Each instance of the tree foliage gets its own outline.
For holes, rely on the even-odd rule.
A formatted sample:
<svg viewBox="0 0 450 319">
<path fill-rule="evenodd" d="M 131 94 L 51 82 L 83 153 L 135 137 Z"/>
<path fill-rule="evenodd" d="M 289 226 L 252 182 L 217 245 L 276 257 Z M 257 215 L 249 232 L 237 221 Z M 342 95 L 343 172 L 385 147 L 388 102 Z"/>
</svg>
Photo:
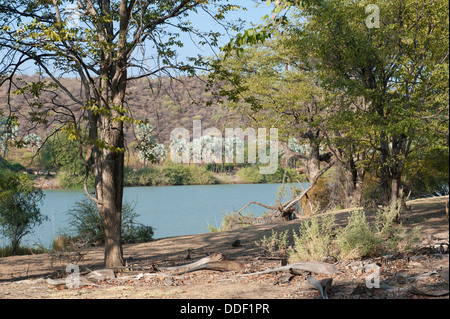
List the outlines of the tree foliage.
<svg viewBox="0 0 450 319">
<path fill-rule="evenodd" d="M 34 227 L 39 226 L 48 217 L 41 215 L 39 205 L 44 195 L 42 191 L 34 188 L 30 179 L 22 174 L 11 172 L 7 170 L 0 172 L 0 226 L 3 235 L 11 240 L 11 254 L 14 255 L 19 247 L 21 241 L 23 237 L 31 232 Z"/>
<path fill-rule="evenodd" d="M 372 169 L 381 177 L 381 185 L 384 190 L 384 201 L 395 202 L 401 194 L 402 182 L 406 167 L 414 154 L 429 149 L 439 149 L 445 155 L 448 139 L 448 1 L 432 1 L 425 3 L 410 1 L 395 2 L 389 1 L 371 1 L 380 8 L 380 28 L 370 28 L 364 22 L 367 16 L 365 9 L 369 2 L 362 2 L 357 5 L 349 1 L 327 1 L 299 8 L 299 16 L 306 19 L 289 30 L 292 34 L 292 41 L 298 50 L 310 49 L 315 58 L 314 67 L 322 71 L 322 80 L 327 90 L 345 92 L 348 101 L 337 119 L 345 135 L 362 142 L 372 153 L 376 161 L 372 162 Z M 360 101 L 359 105 L 353 101 Z"/>
<path fill-rule="evenodd" d="M 304 74 L 308 70 L 311 77 L 305 83 L 315 83 L 324 93 L 324 105 L 334 110 L 310 123 L 320 123 L 321 132 L 326 134 L 327 144 L 346 172 L 347 186 L 355 188 L 363 182 L 366 169 L 380 178 L 381 203 L 396 203 L 403 193 L 406 178 L 417 160 L 427 158 L 427 154 L 438 154 L 443 158 L 448 158 L 448 60 L 449 56 L 448 29 L 448 2 L 439 0 L 423 3 L 415 1 L 361 1 L 357 3 L 345 0 L 321 1 L 267 1 L 274 4 L 273 15 L 265 17 L 267 23 L 240 34 L 224 48 L 226 58 L 232 61 L 241 60 L 241 73 L 228 60 L 225 70 L 219 69 L 215 70 L 222 80 L 226 79 L 235 86 L 230 90 L 221 90 L 222 94 L 228 98 L 230 104 L 248 103 L 253 105 L 259 116 L 267 109 L 267 118 L 287 124 L 295 131 L 304 132 L 304 128 L 295 127 L 295 121 L 280 120 L 287 113 L 285 109 L 280 109 L 278 103 L 268 98 L 270 105 L 258 109 L 261 95 L 274 91 L 294 98 L 287 105 L 298 111 L 306 108 L 298 103 L 317 92 L 310 87 L 303 93 L 304 87 L 288 77 L 288 72 L 279 67 L 271 74 L 267 72 L 273 61 L 282 61 L 294 70 L 298 68 L 297 74 Z M 376 23 L 367 23 L 369 6 L 380 8 Z M 253 69 L 254 82 L 250 83 L 246 75 L 255 61 L 262 62 L 259 68 Z M 266 52 L 258 56 L 258 52 L 277 46 L 284 50 Z M 279 78 L 288 80 L 280 89 L 278 82 Z M 441 166 L 443 174 L 448 176 L 448 170 Z M 284 87 L 290 93 L 284 94 Z"/>
<path fill-rule="evenodd" d="M 217 21 L 223 21 L 227 12 L 239 8 L 231 4 L 217 1 L 192 0 L 146 1 L 124 0 L 32 1 L 0 1 L 0 42 L 7 57 L 2 63 L 3 70 L 0 84 L 8 83 L 8 94 L 25 94 L 30 107 L 31 123 L 42 125 L 59 124 L 59 128 L 68 135 L 70 140 L 76 140 L 86 168 L 85 187 L 87 196 L 98 205 L 100 215 L 105 223 L 106 240 L 105 249 L 105 262 L 107 267 L 122 266 L 123 256 L 120 237 L 124 176 L 124 124 L 144 124 L 146 119 L 135 119 L 127 102 L 127 85 L 130 80 L 146 77 L 171 76 L 180 71 L 193 76 L 196 67 L 204 66 L 201 57 L 194 57 L 185 62 L 177 60 L 177 49 L 184 45 L 180 33 L 188 34 L 197 41 L 212 46 L 217 46 L 220 33 L 213 30 L 201 31 L 194 26 L 192 17 L 202 11 Z M 35 63 L 44 76 L 38 81 L 17 84 L 16 71 L 30 61 Z M 60 77 L 67 74 L 74 75 L 80 80 L 81 97 L 77 97 L 65 87 Z M 88 192 L 86 183 L 90 174 L 95 177 L 95 195 Z M 70 97 L 71 105 L 61 103 L 60 94 Z M 41 98 L 42 91 L 51 92 L 51 97 L 44 102 Z M 81 140 L 81 133 L 85 128 L 89 133 L 86 141 Z"/>
</svg>

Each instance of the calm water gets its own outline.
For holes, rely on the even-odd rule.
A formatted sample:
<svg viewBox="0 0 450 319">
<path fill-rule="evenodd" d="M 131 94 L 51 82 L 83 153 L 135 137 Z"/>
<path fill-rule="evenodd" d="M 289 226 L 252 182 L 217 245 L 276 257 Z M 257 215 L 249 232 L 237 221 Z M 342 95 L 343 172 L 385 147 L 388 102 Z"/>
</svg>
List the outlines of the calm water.
<svg viewBox="0 0 450 319">
<path fill-rule="evenodd" d="M 251 201 L 257 201 L 267 205 L 275 204 L 281 184 L 260 184 L 242 185 L 233 185 L 183 186 L 155 187 L 135 187 L 125 188 L 124 196 L 125 200 L 136 203 L 136 212 L 140 215 L 136 221 L 154 227 L 154 238 L 159 238 L 182 235 L 188 235 L 208 232 L 208 225 L 218 227 L 225 213 L 239 210 Z M 49 221 L 45 222 L 39 227 L 35 228 L 33 234 L 26 236 L 21 243 L 25 246 L 27 242 L 31 245 L 36 241 L 49 247 L 53 239 L 69 227 L 67 211 L 76 203 L 86 197 L 82 190 L 46 190 L 41 212 L 49 217 Z M 256 216 L 261 216 L 265 209 L 257 205 L 251 205 L 245 212 L 251 212 Z M 0 243 L 7 244 L 3 239 Z"/>
</svg>

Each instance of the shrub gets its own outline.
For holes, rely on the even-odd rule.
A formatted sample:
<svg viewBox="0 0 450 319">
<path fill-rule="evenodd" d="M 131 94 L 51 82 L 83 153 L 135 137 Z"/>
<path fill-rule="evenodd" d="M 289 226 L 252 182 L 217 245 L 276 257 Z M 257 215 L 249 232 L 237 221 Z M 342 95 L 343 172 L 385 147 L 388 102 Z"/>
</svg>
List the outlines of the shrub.
<svg viewBox="0 0 450 319">
<path fill-rule="evenodd" d="M 381 237 L 376 235 L 375 229 L 371 227 L 363 211 L 353 211 L 349 217 L 347 226 L 340 231 L 337 236 L 337 241 L 341 254 L 341 258 L 346 259 L 367 257 L 368 256 L 375 256 L 380 250 L 382 241 Z"/>
<path fill-rule="evenodd" d="M 264 178 L 262 174 L 259 173 L 259 168 L 257 167 L 245 167 L 240 169 L 237 173 L 238 176 L 246 183 L 260 183 L 264 182 Z"/>
<path fill-rule="evenodd" d="M 154 235 L 154 231 L 152 227 L 141 224 L 139 224 L 130 221 L 124 224 L 122 228 L 122 241 L 125 243 L 138 243 L 151 241 Z"/>
<path fill-rule="evenodd" d="M 214 178 L 213 174 L 202 167 L 193 165 L 194 166 L 190 166 L 179 164 L 174 165 L 168 165 L 163 168 L 163 172 L 168 181 L 169 185 L 201 185 L 212 184 L 216 183 L 216 179 Z"/>
<path fill-rule="evenodd" d="M 375 224 L 371 225 L 363 211 L 355 211 L 350 214 L 347 225 L 338 229 L 333 228 L 335 220 L 333 214 L 322 218 L 315 216 L 308 220 L 301 222 L 298 232 L 293 231 L 293 247 L 287 248 L 289 235 L 287 231 L 280 233 L 272 231 L 272 236 L 268 237 L 264 236 L 256 245 L 262 248 L 265 253 L 271 255 L 288 253 L 290 262 L 307 261 L 322 261 L 330 257 L 344 259 L 356 259 L 367 257 L 378 256 L 382 253 L 409 253 L 417 249 L 420 242 L 420 233 L 417 227 L 409 231 L 401 225 L 394 224 L 396 213 L 395 209 L 385 208 L 376 214 Z M 245 221 L 245 216 L 228 215 L 226 221 L 222 224 L 222 228 L 229 228 L 230 220 L 239 218 Z"/>
<path fill-rule="evenodd" d="M 189 166 L 191 175 L 191 183 L 195 185 L 203 185 L 214 184 L 218 183 L 213 174 L 209 171 L 202 167 L 198 166 Z"/>
<path fill-rule="evenodd" d="M 77 238 L 81 238 L 89 244 L 94 245 L 104 244 L 105 240 L 105 232 L 103 222 L 99 214 L 96 204 L 86 199 L 76 203 L 74 208 L 69 211 L 70 218 L 69 223 L 72 227 L 73 236 L 70 236 L 72 240 L 76 240 Z M 135 220 L 139 215 L 134 211 L 135 205 L 125 202 L 122 211 L 122 239 L 123 243 L 136 242 L 144 242 L 152 240 L 153 234 L 153 228 L 150 226 L 146 226 L 135 222 Z"/>
<path fill-rule="evenodd" d="M 284 168 L 279 165 L 276 172 L 272 174 L 260 174 L 259 170 L 259 166 L 247 166 L 239 170 L 237 174 L 244 182 L 249 183 L 280 183 L 284 182 L 289 183 L 298 182 L 296 181 L 302 178 L 298 175 L 295 169 L 288 168 Z"/>
<path fill-rule="evenodd" d="M 129 168 L 125 168 L 125 186 L 148 186 L 167 185 L 168 183 L 160 167 L 149 166 L 135 171 Z"/>
<path fill-rule="evenodd" d="M 225 213 L 220 226 L 216 227 L 208 224 L 208 230 L 211 232 L 219 232 L 248 227 L 255 219 L 254 214 L 251 212 L 241 213 L 237 214 L 234 212 L 229 213 Z"/>
<path fill-rule="evenodd" d="M 169 184 L 174 185 L 188 185 L 192 183 L 192 176 L 191 171 L 190 171 L 188 166 L 186 166 L 179 164 L 181 165 L 167 165 L 169 166 L 164 167 L 163 171 L 165 175 L 168 179 Z"/>
<path fill-rule="evenodd" d="M 396 202 L 395 204 L 391 205 L 379 210 L 377 210 L 375 219 L 376 221 L 376 227 L 378 231 L 381 236 L 384 236 L 395 231 L 395 224 L 396 216 L 398 215 L 398 211 L 399 207 Z"/>
<path fill-rule="evenodd" d="M 288 230 L 279 233 L 273 230 L 272 231 L 272 235 L 269 237 L 264 236 L 260 241 L 255 242 L 256 245 L 262 248 L 263 252 L 267 255 L 272 256 L 278 255 L 285 256 L 288 250 Z"/>
<path fill-rule="evenodd" d="M 13 255 L 17 256 L 24 255 L 44 254 L 48 251 L 41 245 L 35 245 L 32 247 L 26 246 L 28 247 L 21 246 L 17 247 L 14 253 L 12 252 L 12 248 L 13 247 L 9 246 L 0 247 L 0 257 L 8 257 Z"/>
<path fill-rule="evenodd" d="M 417 226 L 408 232 L 407 229 L 400 224 L 395 224 L 396 217 L 400 208 L 397 204 L 394 204 L 377 211 L 376 218 L 376 225 L 379 236 L 383 238 L 389 237 L 388 238 L 385 245 L 388 251 L 394 251 L 406 253 L 414 251 L 420 242 L 419 228 Z"/>
<path fill-rule="evenodd" d="M 65 250 L 70 246 L 72 242 L 72 238 L 65 234 L 61 234 L 63 235 L 60 235 L 53 240 L 52 247 L 52 251 L 61 251 Z"/>
<path fill-rule="evenodd" d="M 34 188 L 31 180 L 22 174 L 15 173 L 8 171 L 0 171 L 0 229 L 2 229 L 4 236 L 10 239 L 11 243 L 11 249 L 10 253 L 13 255 L 17 253 L 21 239 L 26 235 L 31 232 L 34 227 L 43 224 L 41 223 L 49 218 L 41 214 L 39 204 L 44 196 L 42 190 Z"/>
<path fill-rule="evenodd" d="M 84 173 L 81 173 L 71 172 L 67 170 L 61 170 L 57 173 L 56 177 L 60 185 L 65 189 L 79 189 L 83 188 L 85 176 Z M 88 178 L 87 185 L 89 188 L 93 188 L 95 184 L 94 178 L 91 173 Z"/>
<path fill-rule="evenodd" d="M 25 170 L 25 167 L 22 165 L 21 164 L 7 161 L 0 157 L 0 170 L 10 170 L 16 172 Z"/>
<path fill-rule="evenodd" d="M 307 221 L 303 221 L 300 225 L 298 235 L 294 230 L 294 247 L 289 250 L 289 258 L 291 262 L 302 261 L 321 261 L 332 255 L 332 248 L 334 233 L 333 227 L 334 225 L 334 216 L 331 215 L 324 218 L 320 221 L 318 217 L 314 217 Z"/>
</svg>

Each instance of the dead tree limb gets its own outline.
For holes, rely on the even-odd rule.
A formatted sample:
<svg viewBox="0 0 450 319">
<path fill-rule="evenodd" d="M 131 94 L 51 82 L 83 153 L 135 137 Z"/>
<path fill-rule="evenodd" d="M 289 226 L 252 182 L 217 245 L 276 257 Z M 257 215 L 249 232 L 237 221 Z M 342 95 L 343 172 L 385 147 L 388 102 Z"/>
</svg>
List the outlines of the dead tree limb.
<svg viewBox="0 0 450 319">
<path fill-rule="evenodd" d="M 245 209 L 252 204 L 256 204 L 265 208 L 272 210 L 274 218 L 280 218 L 284 220 L 290 220 L 293 213 L 296 217 L 300 217 L 294 208 L 294 206 L 312 189 L 313 189 L 317 182 L 320 177 L 334 165 L 336 161 L 332 160 L 315 175 L 310 182 L 309 186 L 305 189 L 297 196 L 283 204 L 282 204 L 277 200 L 278 207 L 274 206 L 268 206 L 255 201 L 250 202 L 238 211 L 235 214 L 239 214 Z"/>
<path fill-rule="evenodd" d="M 309 186 L 298 195 L 291 200 L 284 204 L 283 204 L 281 213 L 286 213 L 290 212 L 295 214 L 296 216 L 297 214 L 293 208 L 293 206 L 299 202 L 316 184 L 319 178 L 335 164 L 335 161 L 333 160 L 320 170 L 313 178 L 310 182 Z"/>
<path fill-rule="evenodd" d="M 238 211 L 237 210 L 236 214 L 240 214 L 240 212 L 241 212 L 246 208 L 252 204 L 256 204 L 268 209 L 272 210 L 276 210 L 277 208 L 278 207 L 271 206 L 267 206 L 261 203 L 254 201 L 249 202 L 246 206 L 245 206 Z"/>
</svg>

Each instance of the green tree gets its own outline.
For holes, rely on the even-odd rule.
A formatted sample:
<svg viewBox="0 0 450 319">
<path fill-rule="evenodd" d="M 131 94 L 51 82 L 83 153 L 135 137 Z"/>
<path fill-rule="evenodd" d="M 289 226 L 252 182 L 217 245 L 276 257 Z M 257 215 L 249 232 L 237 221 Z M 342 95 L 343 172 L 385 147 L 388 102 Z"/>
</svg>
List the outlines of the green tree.
<svg viewBox="0 0 450 319">
<path fill-rule="evenodd" d="M 43 146 L 40 151 L 40 164 L 48 170 L 57 170 L 64 169 L 76 174 L 83 173 L 84 167 L 83 161 L 79 155 L 78 145 L 76 141 L 70 141 L 65 134 L 57 133 L 49 137 Z"/>
<path fill-rule="evenodd" d="M 171 76 L 178 70 L 193 76 L 196 67 L 204 65 L 199 57 L 193 58 L 186 62 L 177 61 L 176 50 L 184 45 L 180 37 L 180 33 L 185 33 L 202 43 L 217 46 L 219 33 L 213 30 L 199 31 L 190 20 L 201 11 L 217 20 L 223 20 L 226 12 L 239 8 L 228 3 L 221 3 L 217 0 L 170 0 L 166 1 L 106 0 L 50 1 L 46 0 L 26 1 L 22 0 L 10 1 L 0 0 L 1 46 L 7 54 L 7 61 L 12 60 L 7 69 L 10 73 L 1 78 L 1 83 L 8 83 L 8 95 L 13 93 L 12 88 L 18 88 L 14 93 L 26 95 L 30 105 L 33 124 L 60 123 L 71 140 L 77 140 L 86 166 L 86 182 L 89 173 L 95 178 L 95 194 L 91 195 L 85 186 L 87 196 L 97 204 L 105 227 L 105 266 L 113 268 L 123 265 L 123 255 L 121 241 L 121 227 L 124 175 L 124 127 L 125 123 L 138 124 L 143 123 L 134 119 L 127 103 L 127 83 L 133 79 L 158 76 Z M 30 61 L 34 62 L 47 77 L 36 82 L 16 84 L 15 71 Z M 73 74 L 80 80 L 81 94 L 77 94 L 65 86 L 59 74 Z M 80 137 L 83 129 L 88 131 L 88 141 L 84 144 Z M 58 96 L 65 96 L 71 102 L 62 103 Z M 74 17 L 75 9 L 67 10 L 69 4 L 76 7 L 77 12 Z M 44 100 L 43 90 L 52 96 Z"/>
<path fill-rule="evenodd" d="M 448 158 L 448 61 L 449 57 L 448 28 L 448 1 L 438 0 L 421 3 L 414 1 L 392 1 L 386 0 L 357 2 L 344 0 L 320 1 L 272 1 L 274 7 L 272 16 L 267 16 L 265 25 L 247 30 L 231 41 L 224 49 L 227 56 L 235 52 L 239 57 L 244 54 L 245 45 L 254 45 L 275 35 L 287 38 L 290 50 L 305 59 L 298 61 L 316 72 L 321 87 L 339 100 L 335 105 L 338 111 L 327 123 L 337 134 L 330 139 L 336 147 L 334 153 L 348 173 L 346 177 L 350 191 L 361 192 L 356 186 L 362 181 L 367 167 L 380 178 L 381 200 L 384 204 L 397 204 L 402 197 L 406 171 L 419 153 L 426 154 L 433 150 Z"/>
<path fill-rule="evenodd" d="M 402 195 L 405 170 L 416 153 L 429 149 L 436 149 L 443 155 L 448 154 L 448 2 L 439 0 L 423 3 L 415 1 L 362 1 L 357 4 L 351 1 L 337 0 L 315 2 L 305 6 L 296 5 L 300 19 L 289 30 L 298 50 L 307 50 L 315 57 L 311 61 L 316 69 L 321 70 L 321 79 L 328 90 L 344 92 L 349 101 L 340 112 L 341 129 L 345 135 L 356 139 L 372 153 L 372 171 L 380 176 L 383 202 L 395 204 Z M 365 10 L 369 4 L 379 6 L 379 27 L 367 22 L 368 14 Z M 356 106 L 354 101 L 363 101 Z"/>
<path fill-rule="evenodd" d="M 53 171 L 57 173 L 56 176 L 61 186 L 65 188 L 83 188 L 86 174 L 86 168 L 83 159 L 80 155 L 80 151 L 78 146 L 78 142 L 73 140 L 69 140 L 67 135 L 59 132 L 55 132 L 51 136 L 47 138 L 46 143 L 39 149 L 39 155 L 40 165 L 50 172 Z M 94 188 L 94 179 L 90 174 L 86 183 L 89 188 Z M 82 139 L 86 139 L 85 135 L 84 133 Z"/>
<path fill-rule="evenodd" d="M 44 195 L 42 191 L 33 187 L 32 182 L 27 177 L 22 174 L 14 173 L 7 170 L 0 172 L 0 228 L 2 229 L 3 235 L 11 240 L 11 254 L 15 255 L 23 237 L 31 232 L 33 228 L 43 223 L 48 217 L 42 215 L 39 208 L 39 204 Z"/>
<path fill-rule="evenodd" d="M 322 1 L 270 1 L 275 4 L 272 17 L 266 17 L 267 23 L 258 29 L 251 29 L 239 35 L 225 49 L 228 54 L 234 50 L 239 54 L 243 54 L 243 45 L 256 43 L 267 39 L 269 35 L 280 34 L 290 39 L 289 47 L 295 52 L 300 52 L 308 59 L 301 61 L 318 72 L 322 88 L 341 99 L 336 105 L 339 110 L 329 122 L 340 134 L 334 140 L 344 152 L 344 166 L 357 168 L 369 164 L 371 172 L 380 177 L 381 201 L 385 204 L 397 204 L 402 197 L 406 171 L 419 153 L 426 154 L 433 150 L 448 158 L 448 64 L 449 54 L 448 1 L 437 0 L 421 3 L 414 1 L 362 1 L 356 2 L 344 0 Z M 356 158 L 360 165 L 352 165 L 350 156 L 352 152 L 364 158 Z"/>
<path fill-rule="evenodd" d="M 324 131 L 324 119 L 332 115 L 333 111 L 328 100 L 327 93 L 320 85 L 318 72 L 301 62 L 300 52 L 293 51 L 282 36 L 262 44 L 257 44 L 244 50 L 238 54 L 230 54 L 224 59 L 218 60 L 213 66 L 213 71 L 210 75 L 211 86 L 217 90 L 219 95 L 227 97 L 226 106 L 233 112 L 237 113 L 248 125 L 256 127 L 276 127 L 281 138 L 285 156 L 292 156 L 300 160 L 305 168 L 305 174 L 312 189 L 317 181 L 334 163 L 330 152 L 325 151 L 326 135 Z"/>
</svg>

